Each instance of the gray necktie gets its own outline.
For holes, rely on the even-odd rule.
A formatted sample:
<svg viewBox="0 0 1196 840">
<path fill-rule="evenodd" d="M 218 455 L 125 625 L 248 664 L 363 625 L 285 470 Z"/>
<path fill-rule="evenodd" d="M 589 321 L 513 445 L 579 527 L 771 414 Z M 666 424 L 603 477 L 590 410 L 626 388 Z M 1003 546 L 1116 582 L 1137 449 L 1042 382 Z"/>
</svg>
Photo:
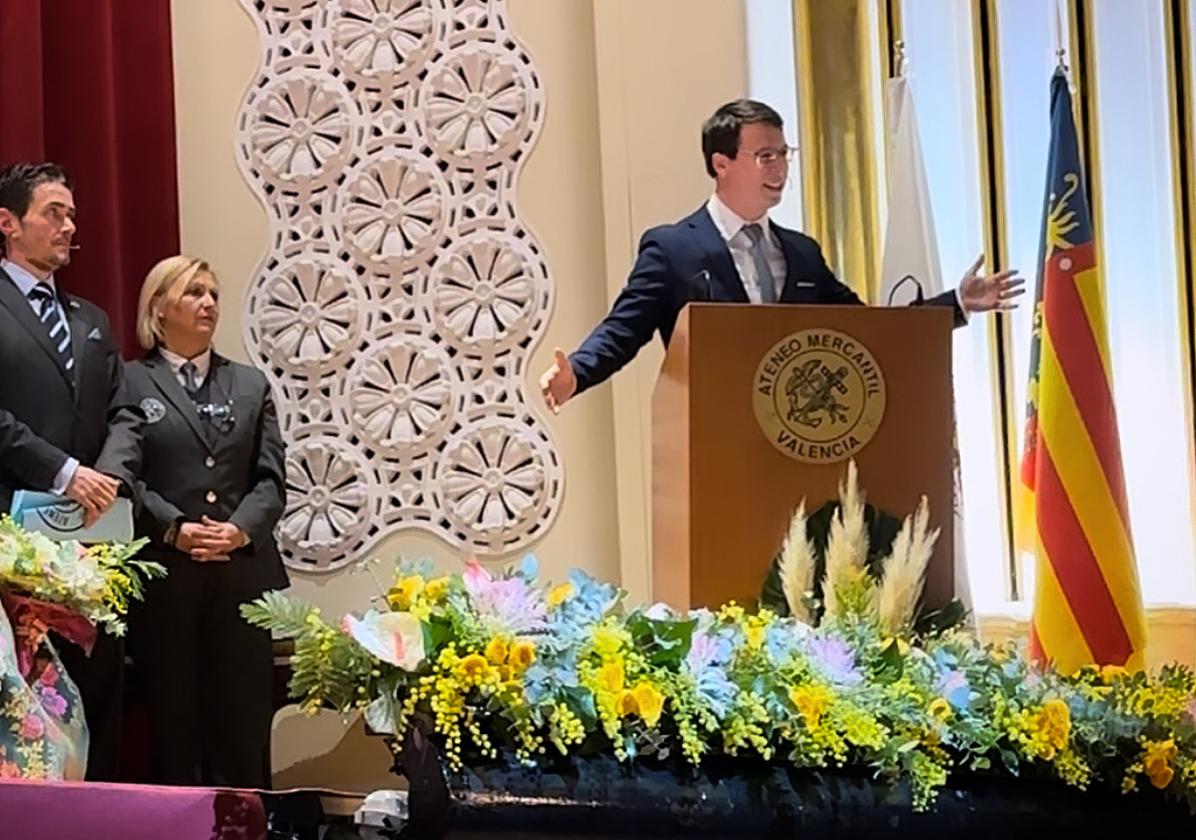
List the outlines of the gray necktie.
<svg viewBox="0 0 1196 840">
<path fill-rule="evenodd" d="M 760 290 L 762 303 L 773 303 L 777 302 L 776 283 L 764 249 L 763 240 L 764 233 L 760 225 L 756 223 L 746 225 L 743 229 L 751 241 L 750 252 L 755 266 L 757 282 Z"/>
<path fill-rule="evenodd" d="M 184 388 L 194 399 L 195 393 L 199 389 L 198 377 L 198 370 L 194 363 L 187 361 L 181 366 L 180 370 L 184 379 Z"/>
</svg>

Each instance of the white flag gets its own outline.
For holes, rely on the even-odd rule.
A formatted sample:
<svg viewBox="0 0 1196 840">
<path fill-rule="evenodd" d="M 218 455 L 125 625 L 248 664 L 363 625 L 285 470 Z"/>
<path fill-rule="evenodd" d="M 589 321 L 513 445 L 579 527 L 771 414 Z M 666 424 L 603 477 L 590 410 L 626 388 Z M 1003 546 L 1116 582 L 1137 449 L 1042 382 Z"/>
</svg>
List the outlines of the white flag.
<svg viewBox="0 0 1196 840">
<path fill-rule="evenodd" d="M 934 223 L 912 95 L 904 76 L 887 80 L 885 91 L 887 137 L 886 144 L 888 171 L 888 209 L 881 278 L 880 304 L 904 305 L 914 300 L 920 292 L 928 299 L 944 291 L 942 282 Z M 953 434 L 954 462 L 954 573 L 956 597 L 971 611 L 972 601 L 965 554 L 962 490 L 957 436 Z"/>
<path fill-rule="evenodd" d="M 915 299 L 919 283 L 926 298 L 943 292 L 935 230 L 912 96 L 906 78 L 898 77 L 886 81 L 886 148 L 888 172 L 888 210 L 881 277 L 881 305 L 894 304 L 906 304 Z"/>
</svg>

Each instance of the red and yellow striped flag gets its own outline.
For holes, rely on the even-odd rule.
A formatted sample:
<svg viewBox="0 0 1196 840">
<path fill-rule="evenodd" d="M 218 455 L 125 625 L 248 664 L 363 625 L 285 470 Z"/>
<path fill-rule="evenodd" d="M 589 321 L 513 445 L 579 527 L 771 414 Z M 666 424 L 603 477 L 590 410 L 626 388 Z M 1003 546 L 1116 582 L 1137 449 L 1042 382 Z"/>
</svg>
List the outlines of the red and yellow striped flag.
<svg viewBox="0 0 1196 840">
<path fill-rule="evenodd" d="M 1067 674 L 1088 663 L 1143 667 L 1145 624 L 1131 533 L 1113 395 L 1102 276 L 1099 269 L 1066 77 L 1061 71 L 1053 76 L 1051 92 L 1051 130 L 1046 197 L 1034 315 L 1026 425 L 1017 516 L 1019 547 L 1035 553 L 1037 574 L 1030 642 L 1031 657 Z"/>
</svg>

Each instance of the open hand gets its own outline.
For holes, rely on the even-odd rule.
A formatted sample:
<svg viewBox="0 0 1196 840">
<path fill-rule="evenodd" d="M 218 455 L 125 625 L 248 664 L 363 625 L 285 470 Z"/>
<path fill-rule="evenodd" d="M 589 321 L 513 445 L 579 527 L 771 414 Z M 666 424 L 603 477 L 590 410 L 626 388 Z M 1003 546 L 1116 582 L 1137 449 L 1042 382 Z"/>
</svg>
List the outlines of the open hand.
<svg viewBox="0 0 1196 840">
<path fill-rule="evenodd" d="M 554 352 L 554 359 L 552 364 L 540 378 L 540 387 L 544 400 L 548 407 L 555 415 L 560 409 L 574 394 L 577 388 L 577 380 L 571 364 L 563 350 L 557 348 Z"/>
<path fill-rule="evenodd" d="M 985 260 L 982 253 L 965 274 L 960 284 L 960 301 L 965 311 L 971 313 L 993 311 L 1008 311 L 1017 307 L 1016 298 L 1024 293 L 1024 278 L 1017 276 L 1017 270 L 1008 270 L 990 275 L 979 274 Z"/>
</svg>

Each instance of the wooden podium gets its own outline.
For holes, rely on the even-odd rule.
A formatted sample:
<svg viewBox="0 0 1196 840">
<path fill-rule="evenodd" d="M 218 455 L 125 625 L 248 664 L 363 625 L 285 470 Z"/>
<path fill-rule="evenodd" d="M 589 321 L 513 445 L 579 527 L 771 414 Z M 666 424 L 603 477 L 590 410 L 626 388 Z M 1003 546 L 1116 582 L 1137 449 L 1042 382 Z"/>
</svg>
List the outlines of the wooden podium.
<svg viewBox="0 0 1196 840">
<path fill-rule="evenodd" d="M 925 604 L 940 608 L 953 598 L 953 397 L 951 371 L 952 311 L 944 307 L 889 308 L 691 303 L 680 313 L 653 396 L 653 596 L 676 607 L 714 606 L 733 598 L 741 603 L 757 598 L 771 561 L 779 549 L 794 509 L 804 497 L 808 513 L 834 497 L 850 457 L 855 459 L 867 502 L 901 519 L 914 511 L 922 494 L 928 497 L 931 525 L 941 530 L 927 576 Z"/>
</svg>

